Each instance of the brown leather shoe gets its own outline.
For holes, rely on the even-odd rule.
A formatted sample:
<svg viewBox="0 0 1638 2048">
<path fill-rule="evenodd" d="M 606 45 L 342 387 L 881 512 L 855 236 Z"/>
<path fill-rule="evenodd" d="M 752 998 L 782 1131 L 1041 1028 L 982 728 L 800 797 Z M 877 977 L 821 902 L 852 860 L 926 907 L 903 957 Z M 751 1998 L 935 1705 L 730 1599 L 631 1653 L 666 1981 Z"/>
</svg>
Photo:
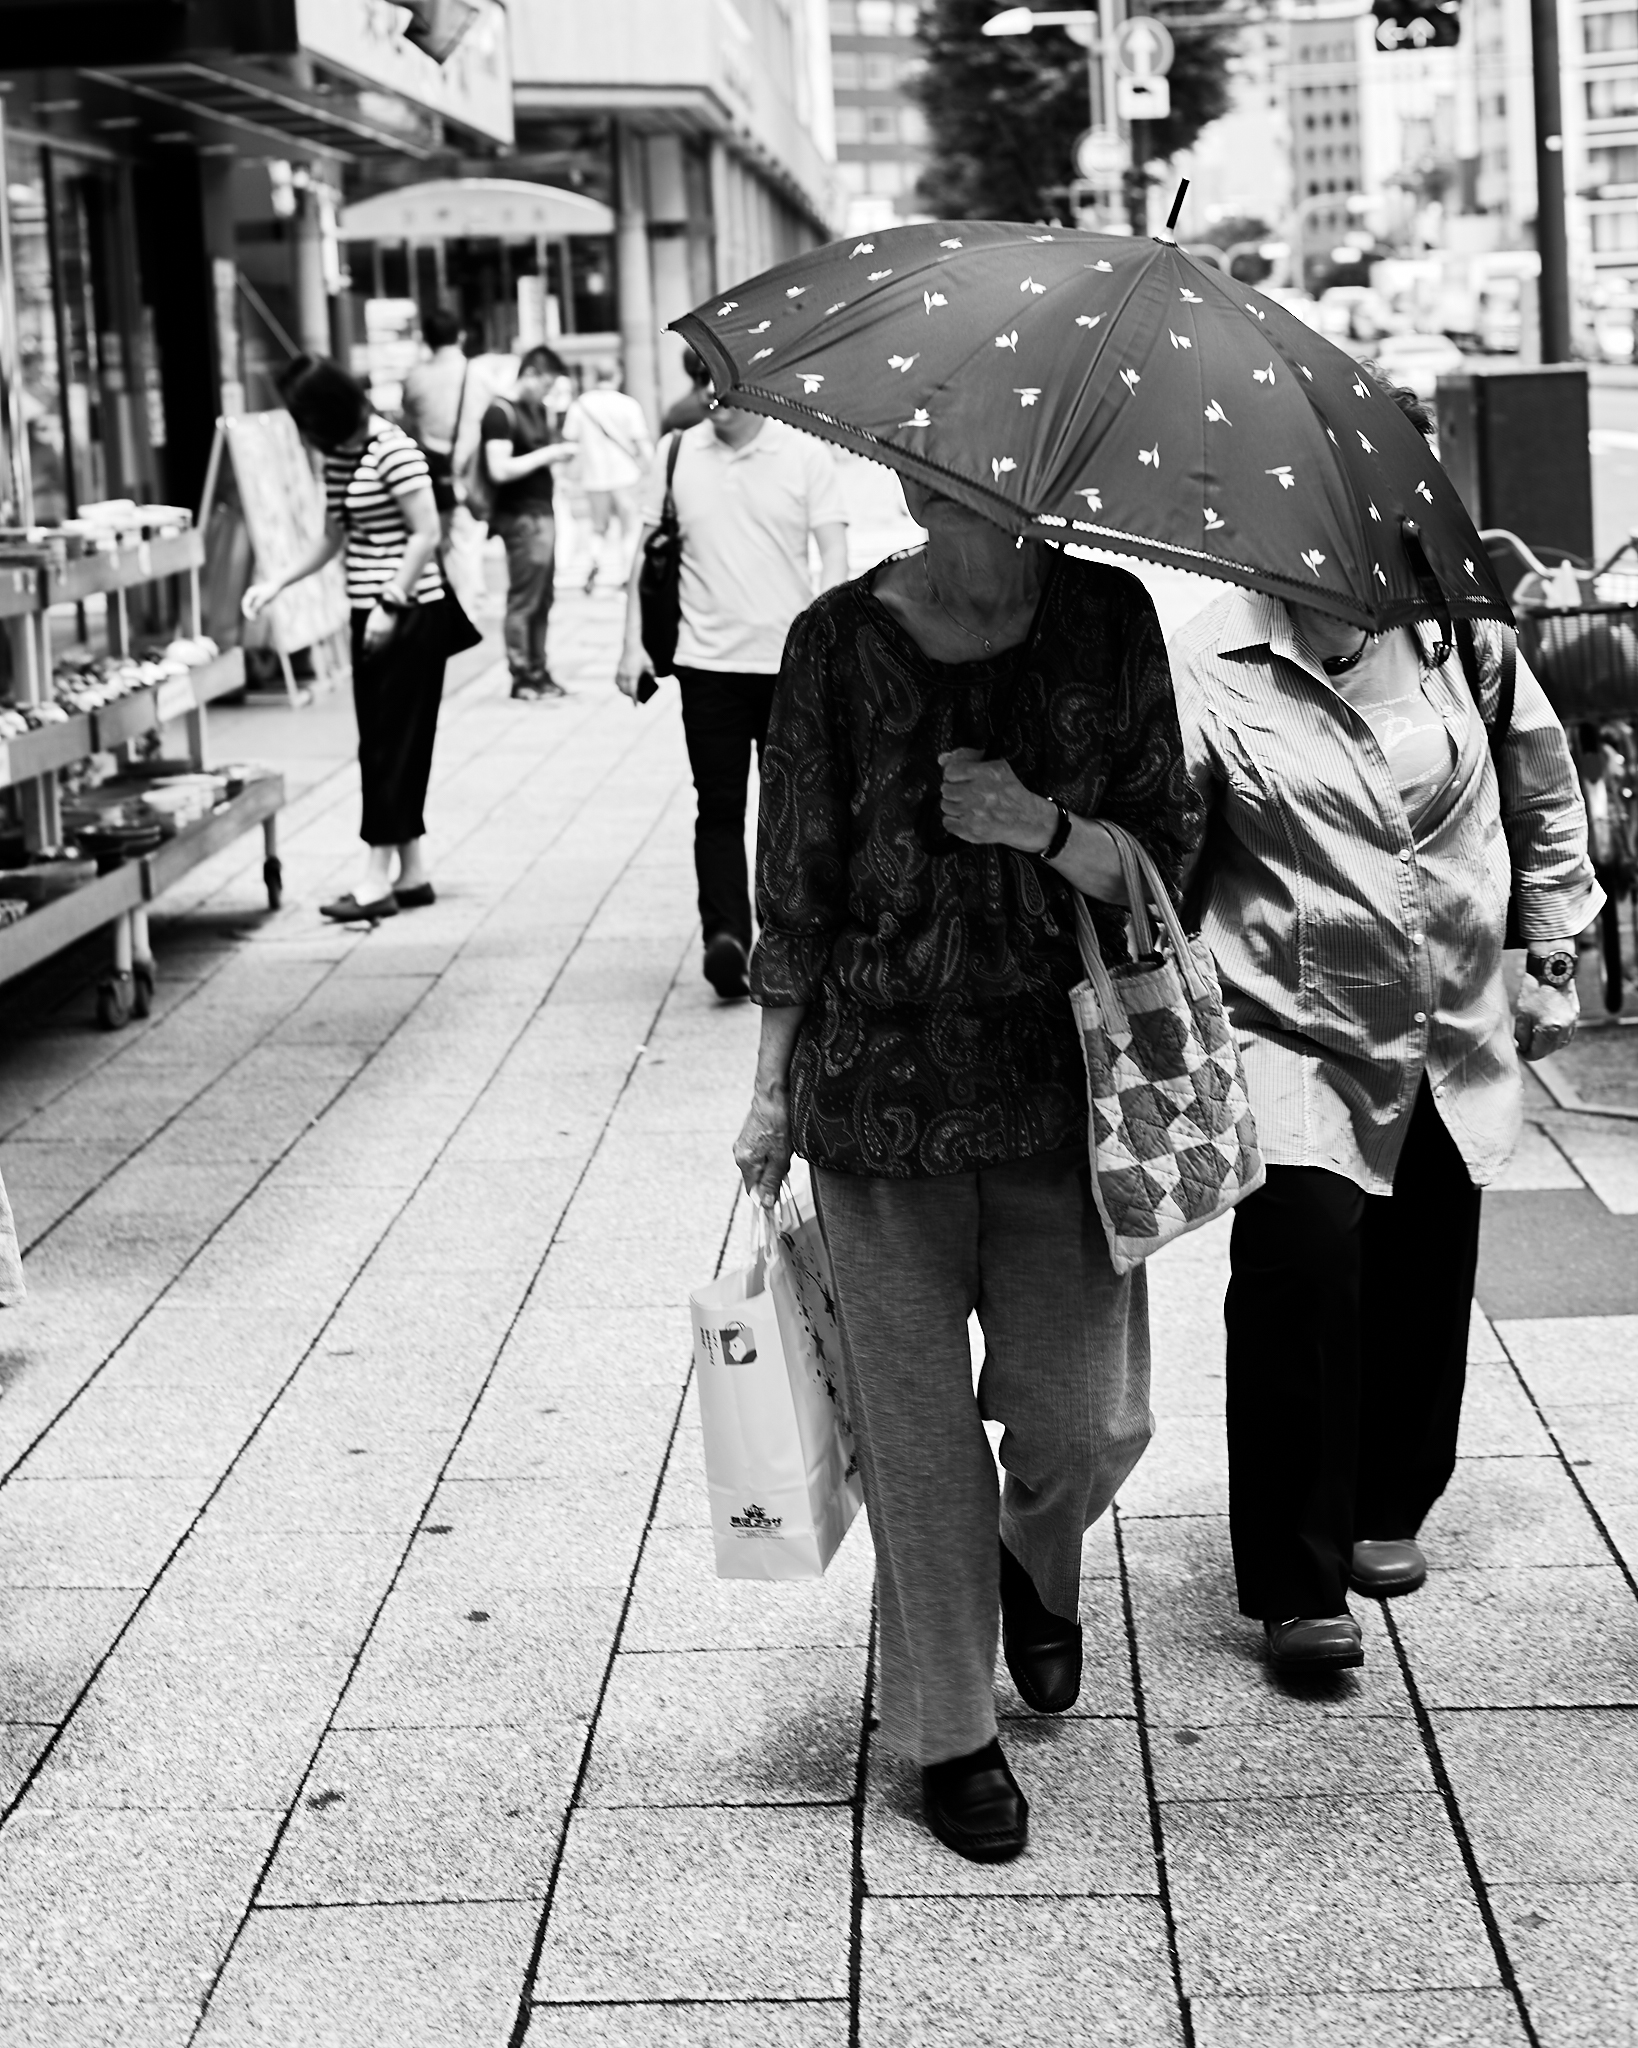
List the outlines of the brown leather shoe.
<svg viewBox="0 0 1638 2048">
<path fill-rule="evenodd" d="M 1003 1862 L 1017 1857 L 1027 1847 L 1029 1805 L 1008 1766 L 997 1739 L 974 1753 L 922 1768 L 923 1816 L 941 1843 L 974 1862 Z"/>
<path fill-rule="evenodd" d="M 1354 1542 L 1351 1559 L 1350 1586 L 1359 1594 L 1378 1597 L 1389 1597 L 1414 1591 L 1424 1583 L 1427 1575 L 1426 1559 L 1418 1544 L 1411 1539 L 1367 1540 Z"/>
<path fill-rule="evenodd" d="M 1296 1617 L 1277 1622 L 1264 1620 L 1264 1628 L 1270 1662 L 1277 1671 L 1288 1674 L 1323 1673 L 1360 1667 L 1364 1663 L 1361 1631 L 1357 1622 L 1348 1613 L 1320 1618 Z"/>
</svg>

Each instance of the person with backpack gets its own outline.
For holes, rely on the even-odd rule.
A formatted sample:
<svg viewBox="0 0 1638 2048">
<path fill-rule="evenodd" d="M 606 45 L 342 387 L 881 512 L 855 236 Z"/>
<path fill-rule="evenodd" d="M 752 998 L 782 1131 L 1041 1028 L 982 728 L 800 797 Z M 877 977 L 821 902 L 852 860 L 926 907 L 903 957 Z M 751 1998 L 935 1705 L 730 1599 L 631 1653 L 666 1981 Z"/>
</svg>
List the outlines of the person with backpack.
<svg viewBox="0 0 1638 2048">
<path fill-rule="evenodd" d="M 563 439 L 578 449 L 579 481 L 586 492 L 593 536 L 593 559 L 584 587 L 589 595 L 602 573 L 612 586 L 624 586 L 630 574 L 639 521 L 639 489 L 655 448 L 641 405 L 621 388 L 617 369 L 606 365 L 594 372 L 594 383 L 571 404 L 563 425 Z M 615 527 L 615 540 L 610 544 L 610 527 Z"/>
<path fill-rule="evenodd" d="M 549 672 L 546 659 L 547 626 L 554 590 L 556 527 L 553 471 L 574 458 L 576 448 L 559 437 L 547 408 L 547 394 L 567 370 L 560 356 L 541 344 L 525 351 L 512 395 L 495 399 L 483 412 L 476 462 L 479 480 L 487 488 L 489 530 L 500 536 L 506 552 L 508 585 L 503 634 L 513 699 L 528 701 L 561 698 L 568 694 Z"/>
</svg>

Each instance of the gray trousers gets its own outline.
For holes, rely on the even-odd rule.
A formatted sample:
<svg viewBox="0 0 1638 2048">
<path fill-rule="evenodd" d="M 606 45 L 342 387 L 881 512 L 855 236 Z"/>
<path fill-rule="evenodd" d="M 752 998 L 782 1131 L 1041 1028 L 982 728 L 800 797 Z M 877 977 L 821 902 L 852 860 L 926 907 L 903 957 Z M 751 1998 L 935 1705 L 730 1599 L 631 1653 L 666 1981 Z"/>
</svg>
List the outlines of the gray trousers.
<svg viewBox="0 0 1638 2048">
<path fill-rule="evenodd" d="M 880 1721 L 885 1742 L 921 1765 L 973 1752 L 995 1736 L 994 1677 L 999 1627 L 999 1536 L 1027 1569 L 1049 1611 L 1071 1619 L 1079 1613 L 1081 1541 L 1136 1463 L 1151 1436 L 1146 1273 L 1115 1277 L 1092 1196 L 1083 1145 L 967 1173 L 908 1181 L 813 1171 L 817 1211 L 832 1263 L 844 1365 L 877 1564 Z M 967 1322 L 977 1311 L 986 1354 L 975 1397 Z M 1001 1489 L 983 1423 L 1003 1423 Z"/>
</svg>

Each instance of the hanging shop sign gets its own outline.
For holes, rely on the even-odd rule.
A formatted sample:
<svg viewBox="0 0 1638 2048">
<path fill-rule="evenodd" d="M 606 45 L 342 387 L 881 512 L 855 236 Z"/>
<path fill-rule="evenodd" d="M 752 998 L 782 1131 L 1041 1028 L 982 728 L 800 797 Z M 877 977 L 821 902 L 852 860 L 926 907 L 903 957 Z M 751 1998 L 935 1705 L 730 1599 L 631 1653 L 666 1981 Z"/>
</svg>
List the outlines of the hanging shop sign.
<svg viewBox="0 0 1638 2048">
<path fill-rule="evenodd" d="M 497 0 L 482 0 L 473 9 L 474 18 L 441 64 L 406 33 L 415 24 L 404 7 L 387 0 L 296 0 L 297 35 L 303 52 L 348 73 L 373 92 L 395 94 L 454 123 L 506 144 L 514 139 L 509 37 L 505 11 Z"/>
</svg>

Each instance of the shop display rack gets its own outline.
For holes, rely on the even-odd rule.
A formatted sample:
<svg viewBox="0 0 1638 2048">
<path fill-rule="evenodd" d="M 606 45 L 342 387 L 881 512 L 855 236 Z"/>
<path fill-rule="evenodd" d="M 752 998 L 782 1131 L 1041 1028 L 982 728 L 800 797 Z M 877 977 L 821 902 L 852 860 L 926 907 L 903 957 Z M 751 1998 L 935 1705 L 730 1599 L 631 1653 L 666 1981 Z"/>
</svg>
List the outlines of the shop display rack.
<svg viewBox="0 0 1638 2048">
<path fill-rule="evenodd" d="M 285 799 L 282 776 L 256 775 L 205 815 L 179 827 L 150 851 L 133 856 L 33 908 L 18 921 L 0 928 L 0 982 L 13 978 L 97 930 L 111 928 L 114 958 L 97 991 L 97 1020 L 108 1029 L 149 1013 L 155 984 L 147 909 L 168 887 L 249 830 L 260 827 L 264 841 L 263 877 L 271 907 L 278 908 L 283 887 L 275 821 Z M 89 711 L 76 712 L 0 742 L 0 785 L 16 788 L 30 849 L 62 844 L 59 772 L 97 754 L 116 754 L 179 720 L 186 726 L 186 761 L 195 772 L 206 770 L 206 706 L 244 687 L 243 651 L 235 649 Z M 10 638 L 15 694 L 24 705 L 52 702 L 51 609 L 101 595 L 105 600 L 109 652 L 122 655 L 130 649 L 126 591 L 167 578 L 181 578 L 183 631 L 196 640 L 200 632 L 199 570 L 203 562 L 203 535 L 191 528 L 40 568 L 0 567 L 0 627 Z"/>
</svg>

